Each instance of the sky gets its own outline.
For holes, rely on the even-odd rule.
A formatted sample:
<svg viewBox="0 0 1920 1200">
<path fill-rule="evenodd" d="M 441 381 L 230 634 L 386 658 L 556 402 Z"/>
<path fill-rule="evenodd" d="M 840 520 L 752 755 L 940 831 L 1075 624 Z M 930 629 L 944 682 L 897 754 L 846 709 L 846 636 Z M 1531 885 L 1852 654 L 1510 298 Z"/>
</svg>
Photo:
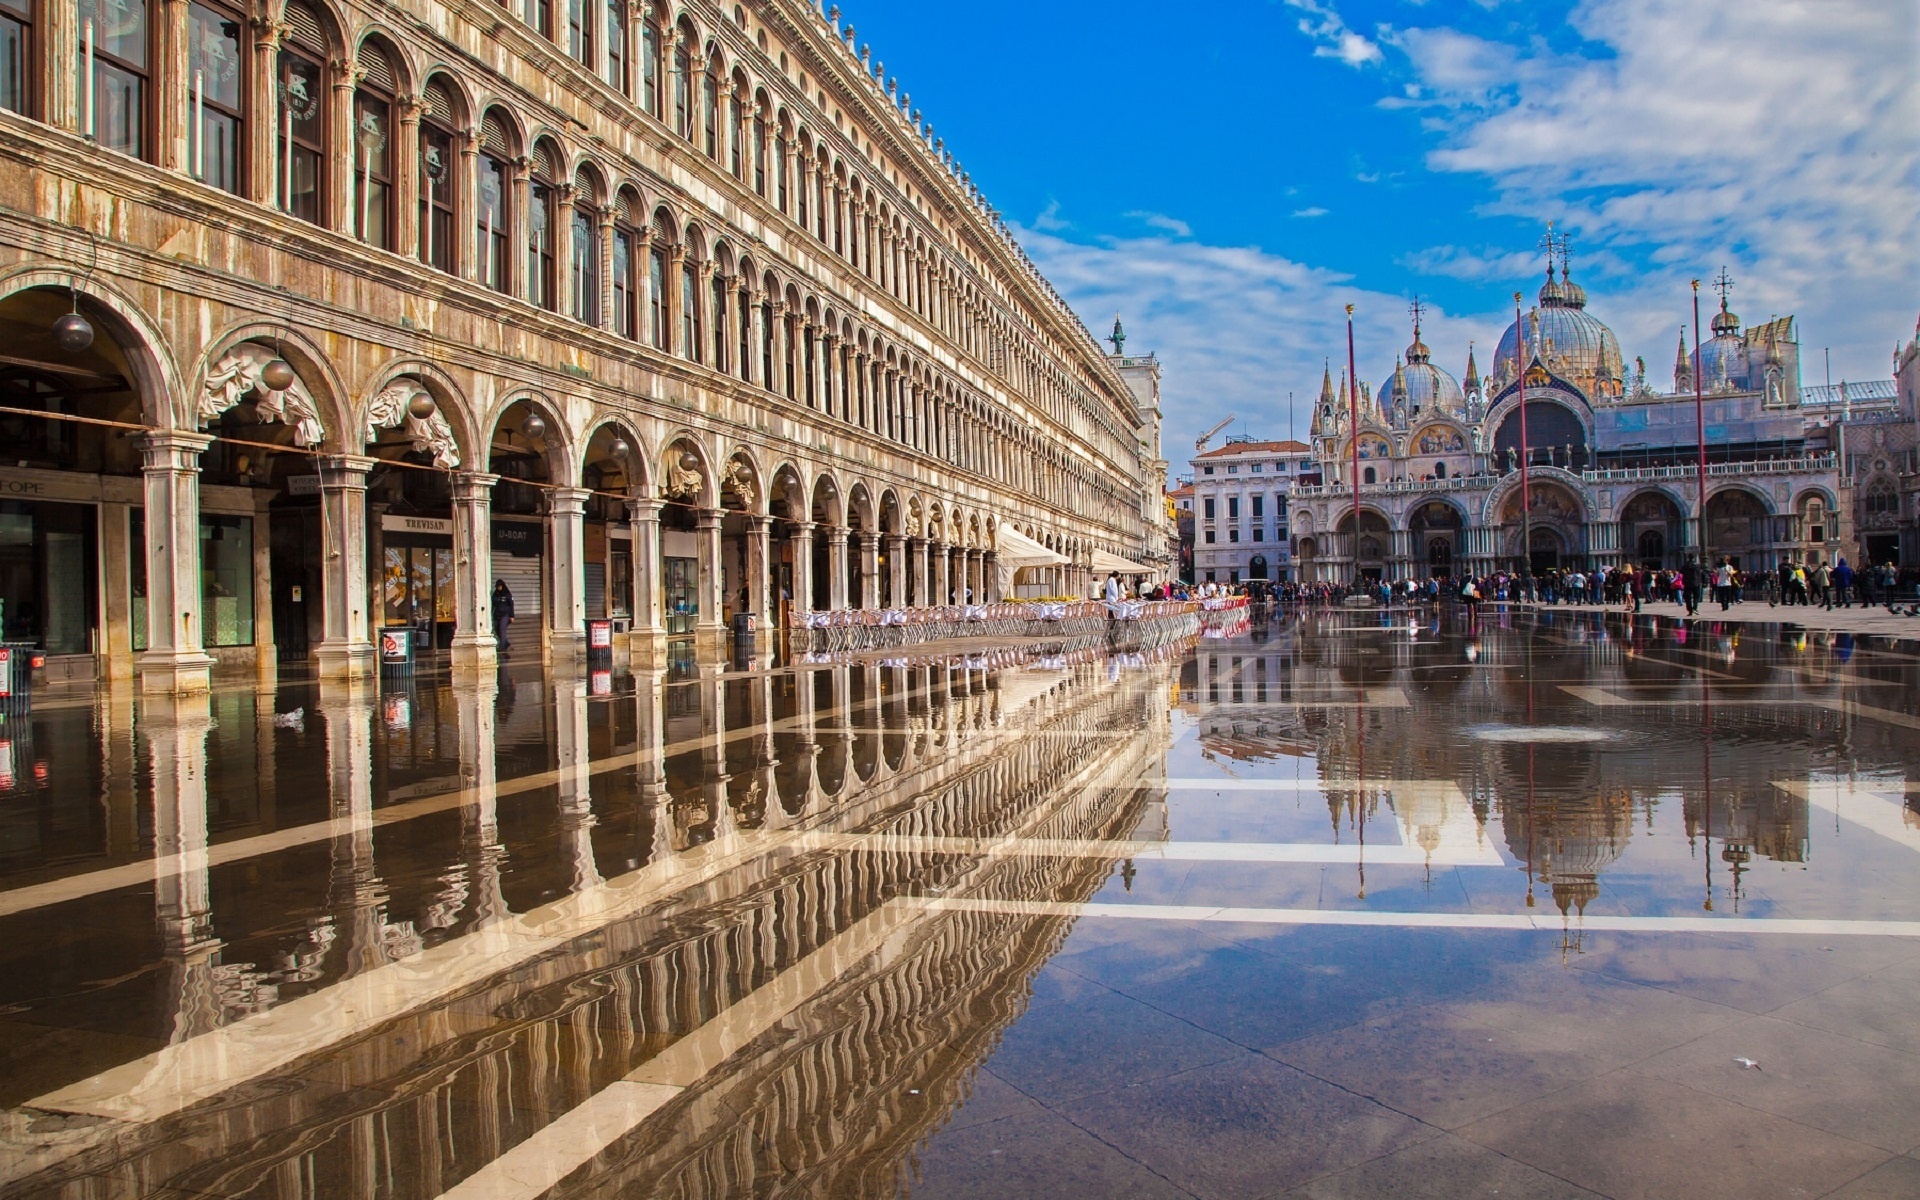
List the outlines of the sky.
<svg viewBox="0 0 1920 1200">
<path fill-rule="evenodd" d="M 1690 279 L 1732 276 L 1732 310 L 1748 323 L 1797 314 L 1805 384 L 1839 381 L 1889 378 L 1893 349 L 1915 335 L 1920 294 L 1920 5 L 1906 0 L 1194 0 L 1179 5 L 1120 0 L 849 0 L 842 13 L 1015 231 L 1030 255 L 1098 337 L 1122 315 L 1130 353 L 1156 352 L 1164 365 L 1165 455 L 1183 475 L 1196 434 L 1233 414 L 1224 435 L 1305 436 L 1325 363 L 1339 376 L 1346 354 L 1344 305 L 1355 304 L 1357 370 L 1378 391 L 1410 340 L 1409 302 L 1425 305 L 1423 337 L 1438 364 L 1461 377 L 1472 341 L 1485 371 L 1518 289 L 1532 305 L 1546 268 L 1538 244 L 1549 220 L 1570 237 L 1574 276 L 1657 388 L 1668 388 L 1681 326 L 1692 343 Z M 1703 283 L 1704 314 L 1719 303 Z"/>
</svg>

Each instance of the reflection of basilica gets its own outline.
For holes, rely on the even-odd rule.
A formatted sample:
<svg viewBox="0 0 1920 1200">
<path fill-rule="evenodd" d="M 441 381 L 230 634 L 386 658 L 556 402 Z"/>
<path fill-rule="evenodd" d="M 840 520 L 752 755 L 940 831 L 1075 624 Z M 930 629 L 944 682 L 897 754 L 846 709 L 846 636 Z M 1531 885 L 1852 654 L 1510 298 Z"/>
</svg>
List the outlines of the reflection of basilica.
<svg viewBox="0 0 1920 1200">
<path fill-rule="evenodd" d="M 1704 398 L 1709 490 L 1704 502 L 1707 550 L 1752 569 L 1788 557 L 1810 561 L 1859 556 L 1847 530 L 1852 486 L 1840 469 L 1837 415 L 1802 406 L 1797 332 L 1792 316 L 1745 329 L 1727 304 L 1731 283 L 1723 278 L 1709 341 L 1689 354 L 1683 334 L 1670 392 L 1656 391 L 1643 359 L 1629 370 L 1614 332 L 1588 310 L 1586 292 L 1573 278 L 1557 241 L 1535 308 L 1507 328 L 1484 380 L 1470 350 L 1464 383 L 1436 364 L 1420 336 L 1420 306 L 1414 305 L 1413 340 L 1376 396 L 1369 385 L 1324 377 L 1311 433 L 1322 482 L 1292 490 L 1296 558 L 1304 581 L 1348 581 L 1357 574 L 1392 579 L 1486 573 L 1498 569 L 1631 564 L 1672 569 L 1700 549 L 1703 508 L 1697 482 L 1696 383 Z M 1525 513 L 1519 484 L 1523 456 L 1529 475 Z M 1361 484 L 1357 537 L 1353 484 Z"/>
<path fill-rule="evenodd" d="M 645 677 L 599 698 L 586 680 L 404 692 L 423 719 L 388 727 L 370 701 L 326 708 L 324 755 L 333 801 L 316 823 L 262 835 L 326 848 L 319 915 L 296 935 L 238 929 L 241 943 L 222 943 L 215 915 L 232 869 L 259 874 L 236 841 L 214 843 L 209 866 L 208 700 L 154 703 L 147 724 L 163 868 L 156 910 L 170 967 L 169 1045 L 143 1059 L 14 1103 L 83 1117 L 118 1138 L 111 1147 L 83 1129 L 33 1178 L 12 1178 L 27 1194 L 93 1196 L 95 1158 L 57 1160 L 89 1146 L 136 1193 L 163 1186 L 289 1197 L 315 1194 L 437 1196 L 498 1158 L 631 1073 L 693 1071 L 662 1116 L 611 1148 L 596 1181 L 645 1177 L 653 1194 L 747 1194 L 770 1178 L 815 1180 L 824 1192 L 892 1188 L 879 1179 L 968 1092 L 970 1072 L 1001 1029 L 1023 1009 L 1031 976 L 1063 936 L 1068 921 L 912 906 L 911 897 L 1085 900 L 1114 869 L 1110 857 L 1005 855 L 1008 837 L 1103 841 L 1140 836 L 1165 796 L 1148 782 L 1168 739 L 1167 666 L 1141 659 L 1121 673 L 1087 660 L 987 672 L 956 662 L 856 663 L 741 676 L 709 670 Z M 409 842 L 450 818 L 458 849 L 440 861 Z M 375 807 L 375 776 L 402 785 Z M 703 1072 L 738 1049 L 723 1080 Z"/>
</svg>

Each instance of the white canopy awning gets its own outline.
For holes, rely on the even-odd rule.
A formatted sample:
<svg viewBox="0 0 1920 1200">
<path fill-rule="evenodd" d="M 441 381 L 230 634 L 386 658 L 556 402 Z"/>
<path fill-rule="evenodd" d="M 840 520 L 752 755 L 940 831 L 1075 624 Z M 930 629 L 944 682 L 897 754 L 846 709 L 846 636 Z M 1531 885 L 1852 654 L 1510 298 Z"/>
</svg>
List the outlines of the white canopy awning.
<svg viewBox="0 0 1920 1200">
<path fill-rule="evenodd" d="M 996 530 L 994 551 L 998 588 L 997 595 L 1010 598 L 1014 592 L 1014 580 L 1019 570 L 1067 565 L 1070 560 L 1021 533 L 1008 522 L 1002 521 Z"/>
<path fill-rule="evenodd" d="M 1096 575 L 1112 573 L 1124 576 L 1135 575 L 1159 575 L 1159 569 L 1138 563 L 1108 552 L 1096 549 L 1092 554 L 1092 567 Z"/>
</svg>

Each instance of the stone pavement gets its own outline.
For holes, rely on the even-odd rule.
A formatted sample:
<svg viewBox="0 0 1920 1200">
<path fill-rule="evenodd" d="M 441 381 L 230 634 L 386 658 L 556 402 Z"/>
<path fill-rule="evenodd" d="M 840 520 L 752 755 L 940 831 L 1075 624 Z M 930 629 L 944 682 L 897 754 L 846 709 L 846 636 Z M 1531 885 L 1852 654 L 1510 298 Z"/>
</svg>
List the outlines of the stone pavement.
<svg viewBox="0 0 1920 1200">
<path fill-rule="evenodd" d="M 1920 639 L 1920 618 L 1903 615 L 1910 604 L 1902 603 L 1898 613 L 1890 613 L 1883 607 L 1862 607 L 1824 609 L 1818 606 L 1772 606 L 1761 600 L 1750 600 L 1734 605 L 1724 612 L 1714 603 L 1703 604 L 1700 618 L 1732 623 L 1794 625 L 1810 630 Z M 1625 607 L 1618 604 L 1522 604 L 1517 607 L 1538 608 L 1548 611 L 1622 613 Z M 1647 602 L 1642 605 L 1642 615 L 1684 618 L 1685 610 L 1681 604 L 1668 602 Z"/>
</svg>

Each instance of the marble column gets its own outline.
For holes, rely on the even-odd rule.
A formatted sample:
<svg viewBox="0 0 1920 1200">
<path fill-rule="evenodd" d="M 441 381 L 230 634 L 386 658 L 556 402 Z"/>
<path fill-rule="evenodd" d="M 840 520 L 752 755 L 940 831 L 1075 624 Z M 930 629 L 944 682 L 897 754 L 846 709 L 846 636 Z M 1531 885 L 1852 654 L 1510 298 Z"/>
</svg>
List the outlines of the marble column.
<svg viewBox="0 0 1920 1200">
<path fill-rule="evenodd" d="M 951 548 L 943 543 L 935 543 L 932 547 L 932 563 L 934 580 L 932 590 L 936 603 L 940 605 L 949 605 L 953 603 L 951 573 Z"/>
<path fill-rule="evenodd" d="M 995 554 L 983 551 L 981 572 L 983 593 L 987 603 L 997 603 L 1004 599 L 1000 594 L 999 582 L 995 568 Z"/>
<path fill-rule="evenodd" d="M 662 503 L 651 498 L 627 501 L 627 512 L 632 532 L 633 577 L 635 590 L 633 620 L 629 637 L 629 649 L 633 665 L 638 667 L 660 666 L 665 654 L 665 633 L 663 624 L 662 573 L 660 518 Z"/>
<path fill-rule="evenodd" d="M 827 532 L 828 609 L 836 611 L 849 608 L 848 597 L 847 544 L 849 531 L 845 527 L 829 526 Z"/>
<path fill-rule="evenodd" d="M 549 619 L 549 645 L 554 657 L 583 655 L 586 646 L 584 580 L 584 505 L 592 492 L 579 488 L 555 488 L 547 492 L 549 551 L 549 568 L 551 572 Z"/>
<path fill-rule="evenodd" d="M 207 692 L 214 660 L 203 650 L 203 602 L 200 561 L 199 457 L 213 439 L 203 434 L 159 430 L 140 439 L 143 465 L 148 602 L 148 649 L 137 660 L 144 693 Z"/>
<path fill-rule="evenodd" d="M 745 553 L 745 567 L 746 611 L 757 614 L 756 645 L 764 645 L 771 636 L 775 614 L 772 604 L 769 533 L 771 518 L 754 514 L 746 516 Z"/>
<path fill-rule="evenodd" d="M 906 539 L 900 534 L 888 533 L 885 537 L 887 560 L 887 594 L 885 598 L 887 607 L 899 608 L 907 606 L 907 564 Z"/>
<path fill-rule="evenodd" d="M 797 522 L 792 524 L 790 547 L 792 559 L 792 578 L 793 606 L 797 612 L 808 612 L 814 610 L 813 551 L 813 524 L 809 522 Z"/>
<path fill-rule="evenodd" d="M 486 473 L 463 472 L 453 475 L 454 578 L 456 607 L 456 628 L 452 645 L 451 663 L 456 670 L 488 669 L 497 662 L 497 643 L 491 627 L 492 555 L 490 524 L 490 493 L 499 476 Z"/>
<path fill-rule="evenodd" d="M 878 608 L 880 603 L 878 554 L 880 534 L 859 530 L 855 535 L 858 539 L 860 580 L 858 607 L 865 609 Z"/>
<path fill-rule="evenodd" d="M 707 647 L 718 647 L 725 633 L 722 621 L 722 592 L 723 582 L 721 538 L 724 510 L 703 508 L 697 510 L 696 525 L 698 607 L 695 633 L 698 640 Z"/>
<path fill-rule="evenodd" d="M 319 460 L 323 546 L 322 637 L 317 653 L 322 679 L 357 679 L 371 674 L 375 666 L 375 650 L 371 640 L 370 599 L 367 566 L 367 477 L 376 460 L 362 456 L 333 456 Z"/>
</svg>

